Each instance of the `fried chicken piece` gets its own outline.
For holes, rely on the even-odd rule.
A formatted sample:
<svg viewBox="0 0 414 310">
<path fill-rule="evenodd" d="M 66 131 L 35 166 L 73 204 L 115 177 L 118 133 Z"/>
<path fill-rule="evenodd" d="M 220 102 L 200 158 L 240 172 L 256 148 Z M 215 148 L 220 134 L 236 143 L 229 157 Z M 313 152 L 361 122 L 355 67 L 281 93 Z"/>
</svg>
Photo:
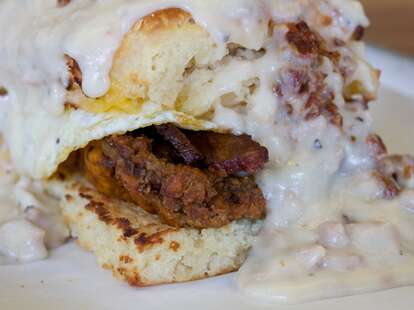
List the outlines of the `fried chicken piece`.
<svg viewBox="0 0 414 310">
<path fill-rule="evenodd" d="M 179 227 L 188 226 L 197 228 L 216 227 L 221 227 L 235 220 L 244 218 L 249 219 L 262 219 L 265 215 L 265 201 L 261 191 L 255 183 L 253 177 L 245 177 L 221 176 L 202 169 L 182 164 L 175 164 L 154 155 L 151 148 L 152 144 L 151 140 L 144 136 L 136 137 L 126 135 L 109 137 L 97 143 L 92 150 L 87 148 L 85 156 L 90 163 L 112 163 L 99 170 L 91 164 L 85 164 L 90 180 L 97 185 L 98 190 L 107 190 L 112 188 L 118 193 L 120 187 L 124 189 L 132 200 L 140 207 L 151 213 L 157 213 L 167 224 Z M 98 160 L 93 158 L 98 155 L 102 158 Z M 99 153 L 96 148 L 100 149 Z"/>
<path fill-rule="evenodd" d="M 239 178 L 235 177 L 231 177 L 219 178 L 212 175 L 207 175 L 207 179 L 203 177 L 203 183 L 198 183 L 186 170 L 180 170 L 178 174 L 173 174 L 167 179 L 162 188 L 163 206 L 159 213 L 168 223 L 173 223 L 180 226 L 187 225 L 198 228 L 207 227 L 214 227 L 219 228 L 235 220 L 246 218 L 251 219 L 262 219 L 265 215 L 265 201 L 260 190 L 252 178 L 246 177 Z M 181 215 L 177 216 L 178 211 Z"/>
<path fill-rule="evenodd" d="M 126 201 L 131 201 L 131 198 L 125 189 L 119 185 L 115 178 L 114 172 L 115 164 L 112 160 L 105 156 L 103 154 L 100 142 L 93 142 L 87 146 L 83 152 L 83 161 L 85 169 L 85 175 L 88 180 L 93 183 L 98 191 L 110 197 L 119 198 Z"/>
</svg>

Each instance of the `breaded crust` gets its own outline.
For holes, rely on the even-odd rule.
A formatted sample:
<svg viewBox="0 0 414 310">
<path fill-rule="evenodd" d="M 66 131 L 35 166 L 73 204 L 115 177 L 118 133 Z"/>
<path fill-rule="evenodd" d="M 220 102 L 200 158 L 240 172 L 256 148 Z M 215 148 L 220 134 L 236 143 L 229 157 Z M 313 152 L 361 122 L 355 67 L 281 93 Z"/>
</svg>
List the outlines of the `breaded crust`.
<svg viewBox="0 0 414 310">
<path fill-rule="evenodd" d="M 102 267 L 112 270 L 115 277 L 128 282 L 131 286 L 147 286 L 159 284 L 189 281 L 213 276 L 237 270 L 244 261 L 251 246 L 253 238 L 260 226 L 261 222 L 239 221 L 218 229 L 203 229 L 175 228 L 161 223 L 157 216 L 148 213 L 135 205 L 112 199 L 103 196 L 90 187 L 84 185 L 72 183 L 66 190 L 62 204 L 63 216 L 71 229 L 72 235 L 78 238 L 78 243 L 84 248 L 94 253 Z"/>
</svg>

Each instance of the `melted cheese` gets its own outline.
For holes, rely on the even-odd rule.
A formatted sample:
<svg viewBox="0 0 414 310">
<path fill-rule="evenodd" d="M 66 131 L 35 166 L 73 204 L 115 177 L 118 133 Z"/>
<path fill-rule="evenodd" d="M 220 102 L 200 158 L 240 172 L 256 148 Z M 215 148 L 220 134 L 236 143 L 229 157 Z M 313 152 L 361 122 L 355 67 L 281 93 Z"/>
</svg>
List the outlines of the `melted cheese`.
<svg viewBox="0 0 414 310">
<path fill-rule="evenodd" d="M 33 172 L 33 176 L 40 177 L 52 173 L 34 169 L 21 158 L 26 151 L 34 157 L 44 157 L 51 162 L 57 162 L 55 156 L 63 160 L 73 148 L 73 141 L 69 139 L 64 154 L 39 153 L 35 147 L 16 148 L 17 140 L 31 132 L 33 124 L 38 133 L 37 141 L 41 146 L 46 136 L 45 150 L 52 150 L 51 143 L 60 140 L 63 131 L 77 133 L 77 127 L 98 126 L 118 117 L 111 112 L 131 103 L 118 96 L 109 79 L 112 60 L 125 34 L 140 18 L 162 8 L 177 7 L 190 12 L 196 21 L 210 33 L 219 48 L 224 51 L 228 42 L 236 43 L 250 49 L 267 51 L 263 57 L 249 60 L 232 59 L 215 71 L 214 90 L 228 100 L 217 101 L 211 122 L 207 123 L 184 114 L 156 116 L 144 120 L 135 116 L 119 120 L 88 139 L 97 139 L 105 135 L 129 130 L 132 125 L 124 126 L 125 122 L 143 125 L 168 121 L 182 121 L 198 129 L 225 128 L 249 134 L 268 148 L 272 162 L 256 177 L 268 201 L 268 215 L 265 225 L 251 254 L 238 276 L 239 287 L 246 293 L 281 301 L 295 302 L 343 295 L 414 283 L 414 197 L 414 193 L 408 191 L 392 202 L 382 200 L 378 183 L 369 176 L 375 162 L 363 140 L 372 131 L 368 112 L 361 109 L 351 112 L 346 109 L 342 93 L 347 83 L 352 92 L 365 90 L 372 95 L 377 87 L 377 75 L 363 60 L 363 45 L 349 42 L 342 52 L 347 53 L 354 68 L 346 81 L 334 67 L 332 61 L 325 57 L 320 70 L 326 75 L 327 88 L 335 95 L 335 102 L 344 118 L 344 127 L 340 130 L 322 117 L 306 122 L 288 118 L 273 90 L 280 71 L 296 63 L 291 51 L 286 45 L 283 29 L 276 29 L 272 37 L 268 37 L 269 19 L 279 23 L 305 21 L 327 41 L 337 39 L 347 43 L 358 25 L 367 26 L 368 22 L 358 1 L 346 0 L 116 0 L 73 0 L 66 7 L 57 7 L 56 0 L 3 0 L 0 5 L 0 84 L 10 92 L 0 98 L 1 126 L 20 170 Z M 68 74 L 64 58 L 65 53 L 77 61 L 83 74 L 82 92 L 92 98 L 88 113 L 81 112 L 68 118 L 60 117 L 64 112 L 65 90 Z M 253 78 L 261 81 L 256 92 L 246 98 L 247 106 L 243 111 L 228 102 L 230 98 L 240 96 L 240 84 Z M 48 116 L 48 126 L 33 121 L 23 128 L 17 128 L 34 110 L 38 119 Z M 137 102 L 124 112 L 139 113 L 141 103 Z M 291 101 L 294 108 L 302 107 L 303 102 L 292 96 Z M 2 211 L 7 219 L 13 211 Z M 72 123 L 75 127 L 64 127 L 65 122 Z M 8 225 L 4 230 L 6 234 L 12 229 Z M 356 138 L 356 143 L 349 139 L 350 134 Z M 22 239 L 27 238 L 27 233 L 21 233 Z M 4 244 L 15 244 L 13 240 Z M 37 253 L 42 256 L 41 248 Z"/>
</svg>

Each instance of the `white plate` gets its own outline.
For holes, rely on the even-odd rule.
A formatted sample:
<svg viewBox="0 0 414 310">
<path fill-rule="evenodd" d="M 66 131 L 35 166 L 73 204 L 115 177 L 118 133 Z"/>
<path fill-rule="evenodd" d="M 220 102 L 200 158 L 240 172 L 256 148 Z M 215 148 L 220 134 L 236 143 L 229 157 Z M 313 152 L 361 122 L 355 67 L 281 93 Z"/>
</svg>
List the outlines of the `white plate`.
<svg viewBox="0 0 414 310">
<path fill-rule="evenodd" d="M 99 268 L 92 254 L 84 252 L 72 243 L 55 251 L 48 260 L 20 266 L 0 266 L 0 310 L 28 309 L 32 310 L 67 309 L 169 309 L 194 309 L 198 310 L 211 309 L 280 309 L 286 306 L 267 304 L 246 297 L 237 292 L 234 282 L 234 274 L 186 284 L 167 285 L 158 287 L 139 289 L 129 287 L 125 284 L 114 280 L 109 272 Z M 383 80 L 385 85 L 381 93 L 381 101 L 372 105 L 376 128 L 390 148 L 391 152 L 414 153 L 414 89 L 410 84 L 414 71 L 414 62 L 370 48 L 369 54 L 375 65 L 383 69 Z M 414 286 L 369 294 L 286 307 L 290 310 L 312 309 L 325 310 L 343 310 L 383 310 L 387 309 L 410 310 L 414 308 Z"/>
</svg>

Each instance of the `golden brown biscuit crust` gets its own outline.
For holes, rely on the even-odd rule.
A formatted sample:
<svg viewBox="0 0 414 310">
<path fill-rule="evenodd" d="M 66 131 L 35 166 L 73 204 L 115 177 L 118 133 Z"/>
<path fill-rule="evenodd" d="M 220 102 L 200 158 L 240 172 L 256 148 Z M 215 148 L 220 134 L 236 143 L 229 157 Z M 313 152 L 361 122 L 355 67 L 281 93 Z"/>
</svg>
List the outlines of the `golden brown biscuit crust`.
<svg viewBox="0 0 414 310">
<path fill-rule="evenodd" d="M 78 237 L 78 243 L 84 248 L 94 253 L 103 268 L 112 270 L 115 277 L 128 283 L 133 286 L 147 286 L 168 283 L 191 281 L 222 274 L 237 270 L 244 261 L 251 246 L 254 235 L 257 231 L 260 224 L 247 221 L 234 222 L 219 229 L 203 229 L 175 228 L 162 223 L 157 216 L 148 213 L 132 204 L 108 198 L 96 192 L 90 185 L 74 182 L 68 185 L 62 204 L 62 208 L 65 220 L 71 228 L 73 236 Z"/>
</svg>

